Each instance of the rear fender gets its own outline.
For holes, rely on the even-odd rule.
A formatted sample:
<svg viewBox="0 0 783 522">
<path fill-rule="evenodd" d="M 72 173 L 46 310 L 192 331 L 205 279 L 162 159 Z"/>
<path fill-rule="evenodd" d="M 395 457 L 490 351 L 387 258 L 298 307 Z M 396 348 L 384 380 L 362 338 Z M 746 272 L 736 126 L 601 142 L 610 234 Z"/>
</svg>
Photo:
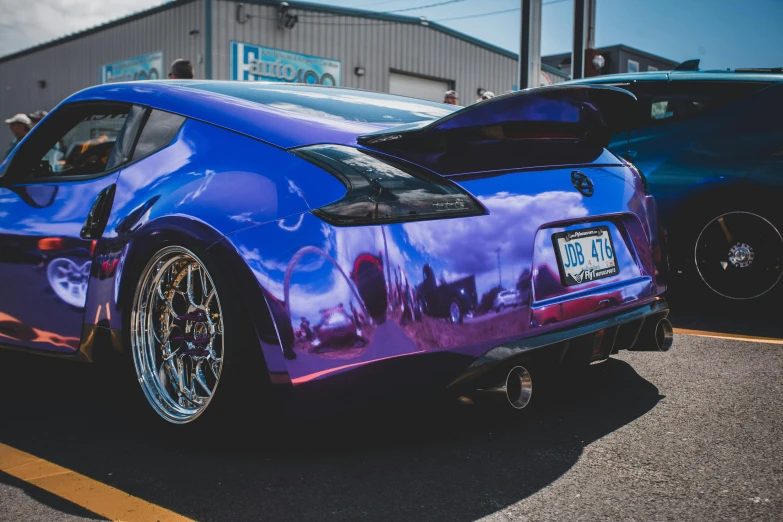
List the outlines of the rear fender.
<svg viewBox="0 0 783 522">
<path fill-rule="evenodd" d="M 132 235 L 100 240 L 97 244 L 85 310 L 85 324 L 121 331 L 125 328 L 125 312 L 134 294 L 139 275 L 154 252 L 167 245 L 176 244 L 203 251 L 219 240 L 221 236 L 217 230 L 202 222 L 186 216 L 167 216 L 147 223 Z"/>
<path fill-rule="evenodd" d="M 109 334 L 114 350 L 122 350 L 130 316 L 129 309 L 141 273 L 154 253 L 168 245 L 179 245 L 194 251 L 207 252 L 234 286 L 227 293 L 230 299 L 241 299 L 241 309 L 248 312 L 243 321 L 251 322 L 254 336 L 246 340 L 250 343 L 249 349 L 261 349 L 268 366 L 270 380 L 277 384 L 290 383 L 275 327 L 263 293 L 239 254 L 225 241 L 217 230 L 202 222 L 186 216 L 167 216 L 147 223 L 133 234 L 129 241 L 103 240 L 99 245 L 98 261 L 91 280 L 85 324 L 87 330 L 95 333 L 91 338 L 99 334 Z"/>
</svg>

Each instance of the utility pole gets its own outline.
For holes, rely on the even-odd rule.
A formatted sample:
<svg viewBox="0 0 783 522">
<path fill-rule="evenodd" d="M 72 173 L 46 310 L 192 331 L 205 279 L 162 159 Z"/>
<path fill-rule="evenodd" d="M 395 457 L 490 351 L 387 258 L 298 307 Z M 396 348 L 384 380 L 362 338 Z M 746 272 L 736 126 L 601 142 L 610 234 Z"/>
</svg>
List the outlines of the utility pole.
<svg viewBox="0 0 783 522">
<path fill-rule="evenodd" d="M 541 31 L 542 9 L 542 0 L 521 0 L 521 35 L 519 59 L 519 73 L 518 86 L 519 90 L 531 87 L 538 87 L 540 83 L 541 59 Z"/>
<path fill-rule="evenodd" d="M 585 54 L 586 49 L 595 49 L 595 26 L 596 0 L 574 0 L 574 16 L 573 35 L 572 62 L 571 73 L 572 79 L 584 78 L 585 72 Z"/>
<path fill-rule="evenodd" d="M 500 252 L 501 248 L 499 246 L 496 250 L 498 267 L 498 275 L 499 279 L 498 286 L 500 288 L 502 288 L 502 280 L 501 269 L 500 256 Z"/>
</svg>

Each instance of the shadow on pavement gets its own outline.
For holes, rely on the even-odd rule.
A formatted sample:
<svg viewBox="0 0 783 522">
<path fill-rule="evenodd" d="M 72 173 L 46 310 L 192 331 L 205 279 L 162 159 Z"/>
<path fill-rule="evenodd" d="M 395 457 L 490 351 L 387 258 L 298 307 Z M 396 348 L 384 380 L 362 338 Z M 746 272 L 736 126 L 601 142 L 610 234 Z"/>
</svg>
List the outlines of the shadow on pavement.
<svg viewBox="0 0 783 522">
<path fill-rule="evenodd" d="M 520 415 L 493 408 L 412 406 L 392 412 L 386 408 L 323 421 L 293 425 L 285 429 L 259 422 L 243 433 L 227 432 L 220 438 L 181 440 L 137 426 L 123 414 L 123 403 L 113 389 L 117 384 L 99 367 L 0 352 L 0 365 L 6 375 L 0 382 L 4 407 L 0 441 L 51 461 L 136 496 L 198 520 L 407 519 L 448 520 L 472 520 L 522 500 L 559 478 L 577 462 L 585 446 L 652 410 L 661 398 L 656 387 L 639 376 L 626 362 L 612 360 L 590 368 L 577 377 L 562 377 L 534 390 L 534 403 Z M 40 501 L 60 510 L 62 505 L 41 494 Z M 8 483 L 9 478 L 0 474 L 0 481 Z"/>
<path fill-rule="evenodd" d="M 89 520 L 105 520 L 87 510 L 57 496 L 7 474 L 0 472 L 0 483 L 23 491 L 25 495 L 37 503 L 48 507 L 63 515 L 85 518 Z M 31 517 L 28 505 L 17 506 L 13 504 L 13 500 L 3 499 L 0 503 L 0 520 L 16 521 L 40 519 L 41 514 L 36 512 L 37 517 Z"/>
</svg>

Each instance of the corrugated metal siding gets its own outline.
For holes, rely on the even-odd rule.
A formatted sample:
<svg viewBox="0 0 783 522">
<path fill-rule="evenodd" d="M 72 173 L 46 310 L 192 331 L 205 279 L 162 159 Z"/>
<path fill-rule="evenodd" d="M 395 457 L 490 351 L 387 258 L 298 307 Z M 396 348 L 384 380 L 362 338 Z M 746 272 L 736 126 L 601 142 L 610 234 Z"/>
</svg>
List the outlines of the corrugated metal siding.
<svg viewBox="0 0 783 522">
<path fill-rule="evenodd" d="M 173 60 L 180 57 L 192 60 L 197 77 L 204 77 L 203 63 L 197 63 L 197 56 L 204 53 L 204 0 L 200 0 L 172 8 L 116 26 L 0 63 L 0 115 L 4 118 L 20 112 L 28 113 L 40 109 L 49 110 L 70 94 L 98 83 L 100 66 L 113 62 L 157 51 L 162 51 L 165 71 Z M 43 90 L 36 85 L 39 80 L 45 80 L 47 84 Z M 199 29 L 199 35 L 189 35 L 191 29 Z"/>
<path fill-rule="evenodd" d="M 473 103 L 478 88 L 489 89 L 497 94 L 510 90 L 516 82 L 517 65 L 515 60 L 458 38 L 421 25 L 308 11 L 296 8 L 293 12 L 300 15 L 299 23 L 291 30 L 277 28 L 275 7 L 245 3 L 244 9 L 251 17 L 242 25 L 236 21 L 236 2 L 229 0 L 213 0 L 212 37 L 213 79 L 229 79 L 229 41 L 233 40 L 339 60 L 342 65 L 341 85 L 385 92 L 389 89 L 389 70 L 453 81 L 463 104 Z M 196 0 L 88 33 L 5 61 L 0 62 L 0 116 L 5 118 L 16 113 L 52 108 L 66 96 L 99 82 L 99 68 L 103 65 L 157 51 L 163 51 L 164 69 L 174 58 L 185 57 L 193 62 L 197 79 L 205 77 L 204 63 L 198 57 L 205 52 L 205 0 Z M 367 75 L 360 77 L 353 73 L 356 66 L 365 67 Z M 40 79 L 48 84 L 43 90 L 36 85 Z M 188 34 L 193 29 L 200 31 L 195 35 Z"/>
<path fill-rule="evenodd" d="M 453 81 L 464 104 L 472 103 L 476 98 L 477 88 L 484 88 L 498 94 L 511 90 L 516 83 L 517 65 L 515 60 L 424 26 L 346 16 L 336 16 L 299 9 L 291 10 L 299 16 L 299 23 L 291 30 L 277 28 L 276 7 L 246 4 L 243 11 L 251 17 L 241 25 L 236 20 L 236 3 L 231 0 L 214 0 L 213 15 L 213 79 L 230 79 L 230 41 L 233 40 L 337 60 L 342 63 L 342 86 L 388 92 L 390 70 Z M 359 65 L 367 69 L 364 77 L 355 76 L 353 69 Z"/>
</svg>

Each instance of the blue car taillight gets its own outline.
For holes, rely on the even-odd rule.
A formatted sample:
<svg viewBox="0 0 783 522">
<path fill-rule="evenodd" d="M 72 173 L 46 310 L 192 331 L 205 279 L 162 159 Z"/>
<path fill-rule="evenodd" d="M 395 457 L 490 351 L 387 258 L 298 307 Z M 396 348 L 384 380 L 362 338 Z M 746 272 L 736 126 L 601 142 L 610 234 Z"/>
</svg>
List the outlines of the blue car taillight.
<svg viewBox="0 0 783 522">
<path fill-rule="evenodd" d="M 346 193 L 340 200 L 312 211 L 317 216 L 334 225 L 343 226 L 368 225 L 482 215 L 487 211 L 474 197 L 452 182 L 415 165 L 352 147 L 337 145 L 317 145 L 292 150 L 294 154 L 322 168 L 343 182 L 347 189 Z"/>
</svg>

